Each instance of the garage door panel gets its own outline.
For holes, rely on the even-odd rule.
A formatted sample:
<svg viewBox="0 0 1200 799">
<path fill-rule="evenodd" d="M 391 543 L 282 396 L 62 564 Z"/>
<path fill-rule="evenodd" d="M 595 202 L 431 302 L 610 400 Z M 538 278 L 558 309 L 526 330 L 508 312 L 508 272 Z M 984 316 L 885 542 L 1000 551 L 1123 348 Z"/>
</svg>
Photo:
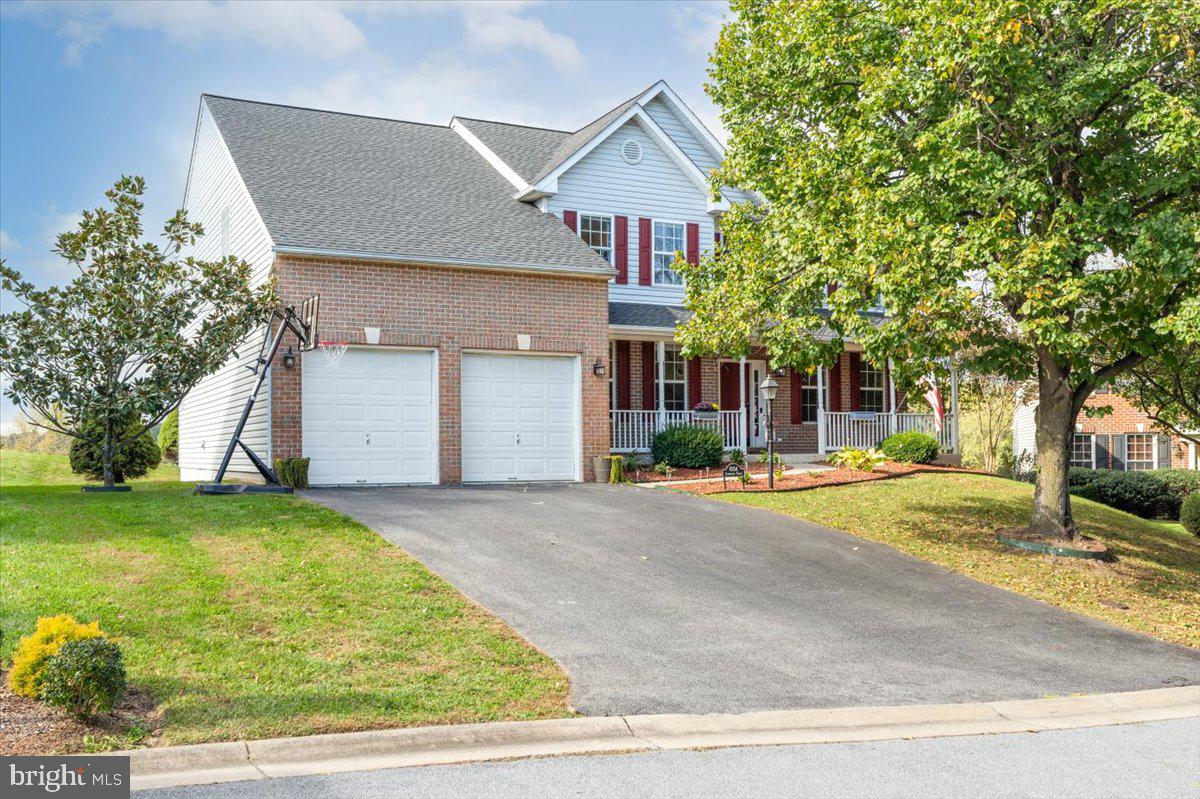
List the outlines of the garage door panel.
<svg viewBox="0 0 1200 799">
<path fill-rule="evenodd" d="M 436 450 L 433 353 L 416 351 L 349 348 L 338 368 L 331 368 L 315 353 L 305 355 L 302 377 L 303 453 L 310 458 L 310 482 L 315 485 L 370 483 L 426 483 L 435 479 Z"/>
<path fill-rule="evenodd" d="M 463 429 L 462 440 L 463 480 L 470 482 L 495 482 L 517 480 L 576 480 L 579 436 L 577 417 L 578 365 L 573 357 L 498 355 L 466 353 L 462 362 Z"/>
</svg>

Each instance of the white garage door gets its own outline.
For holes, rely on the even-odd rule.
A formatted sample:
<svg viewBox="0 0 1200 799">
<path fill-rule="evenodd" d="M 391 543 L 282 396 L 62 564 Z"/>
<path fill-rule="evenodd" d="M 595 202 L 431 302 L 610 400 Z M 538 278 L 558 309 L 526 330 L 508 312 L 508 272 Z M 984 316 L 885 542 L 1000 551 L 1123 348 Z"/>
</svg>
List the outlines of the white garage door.
<svg viewBox="0 0 1200 799">
<path fill-rule="evenodd" d="M 574 357 L 475 354 L 465 353 L 462 359 L 462 444 L 463 480 L 467 482 L 578 480 L 580 437 L 577 394 L 580 382 L 578 360 Z"/>
<path fill-rule="evenodd" d="M 319 352 L 305 353 L 302 376 L 303 454 L 311 459 L 309 478 L 312 485 L 436 483 L 436 417 L 434 411 L 435 370 L 433 352 L 361 348 L 349 348 L 336 368 L 329 367 Z"/>
</svg>

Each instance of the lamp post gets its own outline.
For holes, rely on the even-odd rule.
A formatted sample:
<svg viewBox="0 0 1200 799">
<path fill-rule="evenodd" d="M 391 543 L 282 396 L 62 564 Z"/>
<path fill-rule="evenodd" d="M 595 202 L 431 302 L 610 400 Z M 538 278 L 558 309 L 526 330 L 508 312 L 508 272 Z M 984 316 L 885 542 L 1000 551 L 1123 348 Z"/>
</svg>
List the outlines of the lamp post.
<svg viewBox="0 0 1200 799">
<path fill-rule="evenodd" d="M 774 490 L 774 452 L 773 405 L 779 385 L 770 374 L 761 382 L 759 388 L 761 396 L 767 401 L 767 435 L 768 457 L 768 483 L 769 489 Z"/>
</svg>

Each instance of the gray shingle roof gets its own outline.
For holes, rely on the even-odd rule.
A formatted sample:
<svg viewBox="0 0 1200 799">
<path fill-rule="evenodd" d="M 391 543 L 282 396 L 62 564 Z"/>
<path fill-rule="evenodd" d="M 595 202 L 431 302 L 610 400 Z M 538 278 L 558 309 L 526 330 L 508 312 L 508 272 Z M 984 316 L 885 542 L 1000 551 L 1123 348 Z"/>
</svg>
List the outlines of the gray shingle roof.
<svg viewBox="0 0 1200 799">
<path fill-rule="evenodd" d="M 609 325 L 672 329 L 689 318 L 692 313 L 683 307 L 641 303 L 609 302 Z"/>
<path fill-rule="evenodd" d="M 477 119 L 458 117 L 461 122 L 524 180 L 529 183 L 541 172 L 544 166 L 553 156 L 563 141 L 573 136 L 570 132 Z"/>
<path fill-rule="evenodd" d="M 360 253 L 421 262 L 541 269 L 608 275 L 614 270 L 554 217 L 512 198 L 512 186 L 457 134 L 446 127 L 268 104 L 207 95 L 202 99 L 211 112 L 255 204 L 277 246 Z"/>
<path fill-rule="evenodd" d="M 562 131 L 460 117 L 460 121 L 525 181 L 532 184 L 542 179 L 629 109 L 647 92 L 648 87 L 574 132 Z"/>
</svg>

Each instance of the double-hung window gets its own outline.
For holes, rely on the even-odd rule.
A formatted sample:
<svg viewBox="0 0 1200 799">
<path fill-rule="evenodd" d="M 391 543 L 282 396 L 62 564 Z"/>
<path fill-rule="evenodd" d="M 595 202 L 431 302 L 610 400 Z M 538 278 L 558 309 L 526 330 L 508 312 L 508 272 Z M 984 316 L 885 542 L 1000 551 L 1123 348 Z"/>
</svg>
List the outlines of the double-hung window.
<svg viewBox="0 0 1200 799">
<path fill-rule="evenodd" d="M 677 286 L 683 284 L 683 278 L 673 267 L 677 252 L 685 249 L 685 226 L 681 223 L 654 221 L 653 226 L 653 246 L 652 250 L 653 266 L 653 284 Z"/>
<path fill-rule="evenodd" d="M 682 355 L 679 347 L 675 345 L 665 345 L 663 355 L 662 386 L 663 406 L 666 411 L 683 411 L 688 409 L 686 391 L 686 360 Z M 656 393 L 658 389 L 658 377 L 656 373 Z"/>
<path fill-rule="evenodd" d="M 1155 435 L 1150 433 L 1132 433 L 1126 435 L 1126 455 L 1125 460 L 1126 470 L 1153 470 L 1155 466 Z"/>
<path fill-rule="evenodd" d="M 802 388 L 801 401 L 802 423 L 815 423 L 818 418 L 818 404 L 819 400 L 818 387 L 816 383 L 816 372 L 810 372 L 805 377 L 805 381 Z"/>
<path fill-rule="evenodd" d="M 1072 444 L 1071 457 L 1071 466 L 1083 468 L 1094 468 L 1094 434 L 1075 433 Z"/>
<path fill-rule="evenodd" d="M 611 264 L 613 248 L 613 222 L 612 217 L 605 215 L 581 214 L 579 221 L 580 236 L 598 255 Z"/>
<path fill-rule="evenodd" d="M 860 409 L 863 411 L 881 413 L 885 412 L 885 385 L 884 372 L 864 359 L 860 363 Z"/>
</svg>

